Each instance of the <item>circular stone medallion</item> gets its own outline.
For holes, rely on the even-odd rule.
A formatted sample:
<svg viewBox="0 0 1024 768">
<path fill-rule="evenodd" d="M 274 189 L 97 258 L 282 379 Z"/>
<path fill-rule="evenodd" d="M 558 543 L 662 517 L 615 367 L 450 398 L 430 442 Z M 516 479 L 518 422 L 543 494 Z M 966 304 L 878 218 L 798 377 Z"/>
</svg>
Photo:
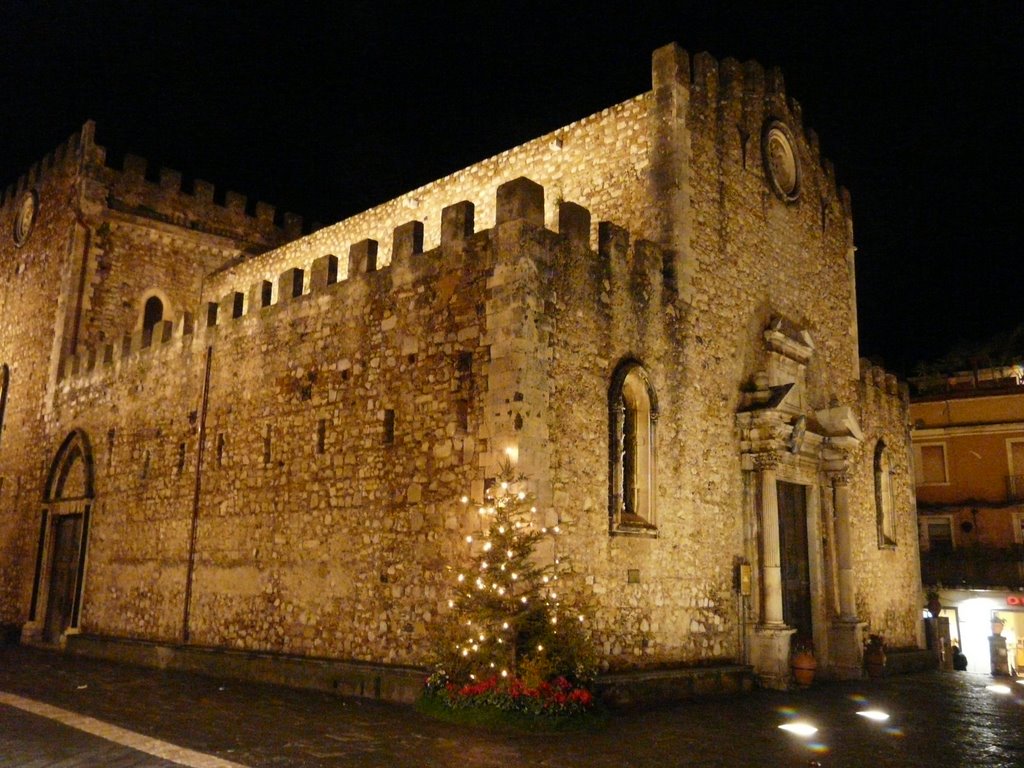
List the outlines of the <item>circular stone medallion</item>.
<svg viewBox="0 0 1024 768">
<path fill-rule="evenodd" d="M 35 221 L 38 204 L 37 194 L 33 189 L 23 195 L 16 212 L 14 220 L 13 235 L 16 245 L 21 246 L 28 239 Z"/>
<path fill-rule="evenodd" d="M 769 124 L 764 133 L 763 146 L 764 162 L 771 185 L 776 194 L 786 201 L 795 201 L 799 195 L 799 166 L 790 130 L 783 124 L 777 121 Z"/>
</svg>

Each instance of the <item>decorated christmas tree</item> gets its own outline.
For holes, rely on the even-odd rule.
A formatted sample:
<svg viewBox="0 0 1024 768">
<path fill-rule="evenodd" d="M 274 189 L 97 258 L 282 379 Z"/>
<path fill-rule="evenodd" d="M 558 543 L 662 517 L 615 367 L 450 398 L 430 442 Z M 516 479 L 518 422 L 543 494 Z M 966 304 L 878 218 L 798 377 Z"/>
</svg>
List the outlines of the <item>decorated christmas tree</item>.
<svg viewBox="0 0 1024 768">
<path fill-rule="evenodd" d="M 449 628 L 442 647 L 438 667 L 427 688 L 447 696 L 454 706 L 484 696 L 490 704 L 522 709 L 519 701 L 528 701 L 534 709 L 543 709 L 549 704 L 560 712 L 590 705 L 588 686 L 593 677 L 594 659 L 586 634 L 586 618 L 576 599 L 567 600 L 571 571 L 557 549 L 561 525 L 544 525 L 522 478 L 507 464 L 476 507 L 480 530 L 465 537 L 468 556 L 464 567 L 455 569 Z M 461 504 L 471 505 L 469 497 L 462 497 Z"/>
</svg>

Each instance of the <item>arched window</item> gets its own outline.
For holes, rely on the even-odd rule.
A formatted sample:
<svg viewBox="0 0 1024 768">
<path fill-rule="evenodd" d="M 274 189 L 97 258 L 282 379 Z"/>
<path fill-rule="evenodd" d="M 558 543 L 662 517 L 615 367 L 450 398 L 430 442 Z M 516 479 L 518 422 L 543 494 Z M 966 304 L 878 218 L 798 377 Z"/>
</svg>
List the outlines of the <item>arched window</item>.
<svg viewBox="0 0 1024 768">
<path fill-rule="evenodd" d="M 892 483 L 892 469 L 890 453 L 884 442 L 880 439 L 875 449 L 874 462 L 875 494 L 876 502 L 876 517 L 879 547 L 896 547 L 895 502 Z"/>
<path fill-rule="evenodd" d="M 157 296 L 154 295 L 149 297 L 145 303 L 143 313 L 143 330 L 148 331 L 154 328 L 157 324 L 163 320 L 164 308 L 163 301 Z"/>
<path fill-rule="evenodd" d="M 609 393 L 610 473 L 610 524 L 612 532 L 627 533 L 649 532 L 655 530 L 655 460 L 657 404 L 656 396 L 644 368 L 635 361 L 626 361 L 619 366 L 613 377 Z"/>
</svg>

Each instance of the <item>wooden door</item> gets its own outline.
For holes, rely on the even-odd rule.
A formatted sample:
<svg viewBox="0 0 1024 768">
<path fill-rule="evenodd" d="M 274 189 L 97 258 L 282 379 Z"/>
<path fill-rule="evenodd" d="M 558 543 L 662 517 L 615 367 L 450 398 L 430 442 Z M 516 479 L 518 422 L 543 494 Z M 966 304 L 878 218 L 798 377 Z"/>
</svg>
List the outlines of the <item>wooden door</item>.
<svg viewBox="0 0 1024 768">
<path fill-rule="evenodd" d="M 49 643 L 58 643 L 61 635 L 71 624 L 78 579 L 82 525 L 82 514 L 58 516 L 54 521 L 53 538 L 53 547 L 44 633 L 44 640 Z"/>
<path fill-rule="evenodd" d="M 783 617 L 786 624 L 795 628 L 797 638 L 812 640 L 812 622 L 807 524 L 806 493 L 805 486 L 782 482 L 778 482 L 778 496 L 780 549 L 783 596 Z"/>
</svg>

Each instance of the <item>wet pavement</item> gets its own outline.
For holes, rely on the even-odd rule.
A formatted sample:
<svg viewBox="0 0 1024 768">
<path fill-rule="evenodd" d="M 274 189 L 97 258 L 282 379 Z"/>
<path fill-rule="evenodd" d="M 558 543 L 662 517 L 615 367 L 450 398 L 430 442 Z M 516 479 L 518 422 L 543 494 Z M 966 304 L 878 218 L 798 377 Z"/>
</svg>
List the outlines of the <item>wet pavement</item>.
<svg viewBox="0 0 1024 768">
<path fill-rule="evenodd" d="M 936 672 L 852 683 L 821 683 L 808 690 L 789 692 L 757 691 L 744 696 L 690 703 L 658 711 L 614 713 L 603 730 L 587 733 L 498 734 L 435 722 L 407 706 L 336 697 L 326 694 L 126 666 L 21 647 L 0 648 L 0 765 L 7 766 L 195 766 L 383 766 L 550 767 L 593 766 L 624 768 L 635 766 L 809 766 L 815 761 L 823 767 L 949 766 L 1024 767 L 1024 686 L 984 675 Z M 66 713 L 66 721 L 83 714 L 102 727 L 90 734 L 26 707 Z M 813 736 L 801 737 L 779 729 L 779 725 L 803 720 L 819 728 Z M 856 713 L 871 708 L 889 713 L 889 719 L 879 723 Z M 1010 693 L 999 693 L 987 688 L 996 681 L 1009 685 Z"/>
</svg>

